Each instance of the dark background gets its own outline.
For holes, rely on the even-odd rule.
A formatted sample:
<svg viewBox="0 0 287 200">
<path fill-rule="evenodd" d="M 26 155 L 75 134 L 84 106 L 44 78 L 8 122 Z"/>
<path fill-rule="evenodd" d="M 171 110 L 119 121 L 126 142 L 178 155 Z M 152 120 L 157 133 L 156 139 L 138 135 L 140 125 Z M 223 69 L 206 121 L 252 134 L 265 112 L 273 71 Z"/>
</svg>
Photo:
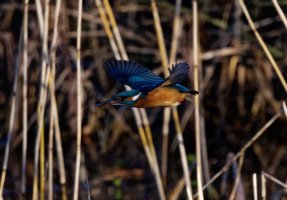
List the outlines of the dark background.
<svg viewBox="0 0 287 200">
<path fill-rule="evenodd" d="M 280 110 L 281 102 L 286 100 L 286 93 L 266 56 L 249 26 L 243 14 L 237 18 L 235 14 L 240 8 L 235 1 L 199 1 L 199 35 L 202 57 L 202 76 L 200 93 L 204 110 L 204 114 L 207 145 L 209 171 L 212 177 L 227 161 L 227 154 L 236 154 L 247 141 L 274 115 Z M 159 199 L 154 177 L 150 169 L 139 137 L 134 119 L 130 107 L 112 106 L 96 108 L 95 104 L 110 97 L 125 88 L 107 75 L 103 68 L 103 62 L 114 56 L 104 30 L 94 1 L 85 0 L 83 6 L 82 43 L 83 119 L 82 156 L 82 168 L 80 180 L 80 199 L 87 199 L 89 190 L 91 199 Z M 76 138 L 76 55 L 77 1 L 63 1 L 59 24 L 59 37 L 57 43 L 56 93 L 66 170 L 68 194 L 70 198 L 73 192 Z M 143 64 L 156 73 L 163 76 L 150 2 L 142 0 L 110 1 L 130 60 Z M 0 164 L 3 160 L 9 121 L 10 103 L 16 60 L 19 55 L 18 45 L 23 17 L 22 1 L 2 1 L 0 6 Z M 287 162 L 286 151 L 286 119 L 282 115 L 255 144 L 245 152 L 242 173 L 243 195 L 248 199 L 252 199 L 252 173 L 267 172 L 285 183 Z M 37 127 L 37 106 L 39 94 L 40 67 L 41 61 L 41 42 L 34 1 L 32 1 L 29 8 L 28 87 L 28 115 L 29 119 L 28 144 L 27 196 L 31 197 L 35 138 Z M 287 32 L 271 1 L 260 0 L 256 1 L 246 1 L 246 5 L 260 33 L 279 66 L 285 78 L 287 77 L 286 56 Z M 17 94 L 17 105 L 15 122 L 4 194 L 5 199 L 12 199 L 20 195 L 21 160 L 22 102 L 21 98 L 22 78 L 20 70 Z M 191 1 L 183 1 L 181 11 L 183 25 L 178 47 L 177 61 L 192 61 L 192 20 Z M 170 121 L 168 173 L 166 189 L 168 195 L 182 176 L 182 170 L 179 153 L 176 143 L 174 122 Z M 168 54 L 170 50 L 175 1 L 159 0 L 157 3 Z M 163 108 L 147 109 L 159 162 L 161 158 Z M 207 199 L 228 199 L 236 175 L 234 171 L 229 171 L 226 179 L 220 178 L 212 184 L 213 192 L 205 193 Z M 190 166 L 195 164 L 195 136 L 194 115 L 183 130 L 185 144 Z M 283 188 L 268 180 L 266 185 L 268 198 L 279 199 Z M 240 49 L 237 53 L 217 56 L 205 59 L 204 55 L 209 52 L 218 52 L 227 47 Z M 54 181 L 54 199 L 60 199 L 60 192 L 57 164 L 55 160 Z M 177 108 L 181 119 L 187 114 L 190 102 L 186 101 Z M 51 0 L 49 40 L 51 40 L 55 2 Z M 45 130 L 48 134 L 50 103 L 48 99 L 45 115 Z M 193 89 L 192 71 L 182 85 Z M 234 58 L 238 59 L 237 65 L 232 69 L 230 63 Z M 192 174 L 194 190 L 196 189 L 196 177 L 193 169 Z M 286 2 L 280 1 L 283 10 L 287 11 Z M 186 195 L 184 189 L 179 198 L 185 199 Z M 47 133 L 44 142 L 49 143 Z M 227 183 L 227 187 L 222 186 Z"/>
</svg>

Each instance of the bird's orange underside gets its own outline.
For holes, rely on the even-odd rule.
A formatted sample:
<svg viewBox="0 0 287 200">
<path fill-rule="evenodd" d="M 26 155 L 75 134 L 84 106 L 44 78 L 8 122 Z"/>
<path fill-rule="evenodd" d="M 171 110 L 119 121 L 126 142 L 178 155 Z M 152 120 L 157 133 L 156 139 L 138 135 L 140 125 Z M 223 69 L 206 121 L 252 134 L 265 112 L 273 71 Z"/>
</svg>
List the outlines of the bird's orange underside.
<svg viewBox="0 0 287 200">
<path fill-rule="evenodd" d="M 171 106 L 176 106 L 180 104 L 185 98 L 189 93 L 181 93 L 177 90 L 173 88 L 167 87 L 161 87 L 157 88 L 148 93 L 145 97 L 139 99 L 134 106 L 135 107 L 144 107 L 142 108 L 151 107 L 157 107 L 162 106 L 166 107 Z"/>
</svg>

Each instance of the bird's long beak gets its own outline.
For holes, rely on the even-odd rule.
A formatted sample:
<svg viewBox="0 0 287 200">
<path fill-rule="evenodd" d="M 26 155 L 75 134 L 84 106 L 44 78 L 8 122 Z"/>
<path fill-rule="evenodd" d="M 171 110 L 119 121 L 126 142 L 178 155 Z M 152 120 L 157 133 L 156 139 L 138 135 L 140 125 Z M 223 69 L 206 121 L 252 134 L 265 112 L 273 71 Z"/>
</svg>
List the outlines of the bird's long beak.
<svg viewBox="0 0 287 200">
<path fill-rule="evenodd" d="M 126 107 L 126 104 L 118 102 L 114 102 L 116 103 L 112 103 L 112 105 L 119 106 L 125 105 Z"/>
<path fill-rule="evenodd" d="M 116 101 L 114 99 L 111 99 L 104 101 L 97 104 L 96 103 L 96 107 L 99 107 L 107 105 L 114 104 Z"/>
<path fill-rule="evenodd" d="M 200 93 L 197 91 L 190 91 L 189 93 L 193 95 L 198 95 Z"/>
</svg>

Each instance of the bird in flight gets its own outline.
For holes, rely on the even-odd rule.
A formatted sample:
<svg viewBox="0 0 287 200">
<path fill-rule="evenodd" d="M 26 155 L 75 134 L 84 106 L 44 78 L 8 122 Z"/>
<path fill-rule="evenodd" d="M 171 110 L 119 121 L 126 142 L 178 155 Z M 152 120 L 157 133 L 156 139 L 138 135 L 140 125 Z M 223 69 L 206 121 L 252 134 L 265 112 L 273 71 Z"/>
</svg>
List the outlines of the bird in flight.
<svg viewBox="0 0 287 200">
<path fill-rule="evenodd" d="M 126 105 L 132 107 L 142 108 L 155 107 L 163 107 L 178 106 L 187 96 L 192 95 L 197 95 L 198 91 L 191 90 L 179 84 L 181 82 L 185 79 L 188 73 L 190 66 L 186 63 L 178 63 L 172 66 L 169 77 L 164 79 L 159 76 L 155 74 L 150 70 L 144 66 L 137 63 L 131 61 L 119 60 L 112 59 L 104 63 L 104 67 L 108 74 L 121 83 L 130 86 L 132 90 L 123 91 L 113 96 L 109 99 L 100 103 L 96 104 L 97 107 L 105 105 Z"/>
</svg>

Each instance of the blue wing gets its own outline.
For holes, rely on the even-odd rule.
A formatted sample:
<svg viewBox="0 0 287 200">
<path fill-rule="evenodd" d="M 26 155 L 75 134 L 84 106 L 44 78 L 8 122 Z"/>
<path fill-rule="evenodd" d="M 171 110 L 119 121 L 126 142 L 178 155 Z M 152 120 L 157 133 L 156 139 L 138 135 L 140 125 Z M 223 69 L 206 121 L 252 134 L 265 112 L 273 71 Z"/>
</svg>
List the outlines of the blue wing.
<svg viewBox="0 0 287 200">
<path fill-rule="evenodd" d="M 164 84 L 162 85 L 164 86 L 179 83 L 183 81 L 186 77 L 188 74 L 189 68 L 190 68 L 188 64 L 186 63 L 178 63 L 174 65 L 173 65 L 171 70 L 170 71 L 170 76 L 166 79 Z"/>
<path fill-rule="evenodd" d="M 142 92 L 148 92 L 160 85 L 164 82 L 164 80 L 145 67 L 141 65 L 134 62 L 122 60 L 116 60 L 112 59 L 104 63 L 104 66 L 106 70 L 113 78 L 117 80 L 121 83 L 129 86 L 133 89 Z"/>
</svg>

